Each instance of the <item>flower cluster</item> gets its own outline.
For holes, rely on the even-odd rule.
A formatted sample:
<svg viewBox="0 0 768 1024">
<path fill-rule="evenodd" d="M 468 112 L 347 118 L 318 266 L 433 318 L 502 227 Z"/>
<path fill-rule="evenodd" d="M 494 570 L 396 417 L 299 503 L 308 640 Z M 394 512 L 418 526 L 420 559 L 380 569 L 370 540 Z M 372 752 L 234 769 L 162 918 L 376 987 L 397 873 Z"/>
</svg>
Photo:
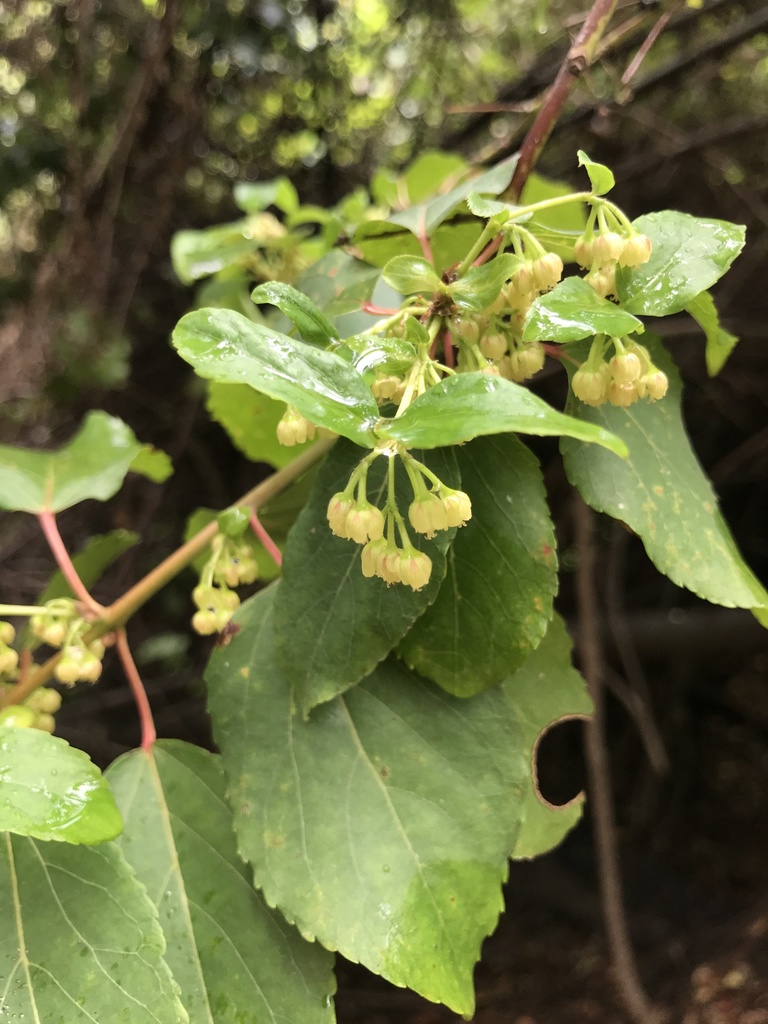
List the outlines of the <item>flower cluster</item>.
<svg viewBox="0 0 768 1024">
<path fill-rule="evenodd" d="M 406 523 L 397 506 L 394 482 L 395 457 L 390 452 L 388 501 L 383 511 L 368 500 L 366 483 L 368 469 L 372 460 L 383 452 L 375 451 L 360 462 L 352 474 L 345 490 L 332 495 L 326 513 L 333 535 L 363 544 L 361 559 L 363 576 L 377 576 L 389 584 L 402 583 L 418 591 L 430 581 L 432 560 L 413 546 Z M 405 451 L 398 451 L 413 488 L 413 498 L 408 510 L 408 520 L 413 531 L 431 539 L 440 531 L 462 526 L 471 518 L 471 501 L 466 493 L 446 486 L 425 466 Z"/>
<path fill-rule="evenodd" d="M 102 662 L 106 649 L 113 641 L 113 637 L 108 634 L 100 638 L 86 642 L 84 637 L 92 625 L 81 613 L 75 601 L 63 598 L 50 600 L 40 612 L 30 618 L 30 627 L 33 635 L 48 645 L 61 649 L 61 655 L 54 670 L 54 675 L 59 682 L 71 686 L 80 681 L 95 683 L 102 675 Z"/>
<path fill-rule="evenodd" d="M 240 599 L 236 592 L 230 589 L 226 585 L 216 586 L 211 583 L 201 582 L 193 591 L 193 600 L 198 610 L 192 617 L 192 627 L 199 634 L 205 636 L 222 631 L 229 622 L 235 610 L 239 607 Z"/>
<path fill-rule="evenodd" d="M 575 373 L 571 382 L 572 390 L 578 399 L 588 405 L 596 407 L 606 403 L 627 408 L 643 397 L 653 402 L 663 398 L 667 391 L 669 382 L 666 374 L 654 365 L 647 349 L 631 339 L 611 339 L 615 352 L 611 360 L 605 361 L 605 349 L 609 343 L 599 335 L 594 342 L 588 358 Z"/>
<path fill-rule="evenodd" d="M 62 702 L 60 694 L 55 690 L 45 687 L 38 687 L 20 704 L 8 705 L 0 710 L 0 726 L 7 726 L 23 728 L 32 728 L 51 733 L 55 730 L 55 714 L 59 709 Z M 6 688 L 0 687 L 0 694 Z"/>
<path fill-rule="evenodd" d="M 607 297 L 616 295 L 616 267 L 635 267 L 650 260 L 652 245 L 648 237 L 634 230 L 625 217 L 610 204 L 602 203 L 592 214 L 586 230 L 577 240 L 574 247 L 574 255 L 580 266 L 589 271 L 585 279 L 600 296 Z M 593 228 L 597 219 L 598 229 Z"/>
</svg>

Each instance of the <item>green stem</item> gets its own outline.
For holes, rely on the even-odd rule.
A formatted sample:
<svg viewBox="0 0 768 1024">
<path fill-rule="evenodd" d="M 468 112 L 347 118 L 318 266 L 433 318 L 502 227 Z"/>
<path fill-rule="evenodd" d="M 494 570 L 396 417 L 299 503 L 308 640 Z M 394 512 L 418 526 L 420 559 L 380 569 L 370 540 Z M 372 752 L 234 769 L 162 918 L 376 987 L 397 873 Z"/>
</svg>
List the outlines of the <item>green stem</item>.
<svg viewBox="0 0 768 1024">
<path fill-rule="evenodd" d="M 8 604 L 0 604 L 0 616 L 32 616 L 45 611 L 44 606 L 32 606 Z"/>
<path fill-rule="evenodd" d="M 487 243 L 497 234 L 500 229 L 498 225 L 493 225 L 493 217 L 488 223 L 476 242 L 472 247 L 467 255 L 456 269 L 456 277 L 458 278 L 463 276 L 471 266 L 476 257 L 480 254 Z"/>
</svg>

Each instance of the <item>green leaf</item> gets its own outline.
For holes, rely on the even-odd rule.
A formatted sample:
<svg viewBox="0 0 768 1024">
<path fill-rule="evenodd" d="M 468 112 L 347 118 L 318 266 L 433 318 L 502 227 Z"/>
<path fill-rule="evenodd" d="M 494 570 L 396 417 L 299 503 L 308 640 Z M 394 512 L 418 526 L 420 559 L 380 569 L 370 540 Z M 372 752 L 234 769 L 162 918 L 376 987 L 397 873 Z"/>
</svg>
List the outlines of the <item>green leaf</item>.
<svg viewBox="0 0 768 1024">
<path fill-rule="evenodd" d="M 400 213 L 390 215 L 389 222 L 407 227 L 417 236 L 430 236 L 434 230 L 453 214 L 470 193 L 496 196 L 505 191 L 511 181 L 518 158 L 516 154 L 483 173 L 463 182 L 444 195 L 423 204 L 414 206 Z"/>
<path fill-rule="evenodd" d="M 238 207 L 247 213 L 258 213 L 270 206 L 275 206 L 286 214 L 294 214 L 299 208 L 299 199 L 295 188 L 288 178 L 281 177 L 265 182 L 239 182 L 234 185 L 233 198 Z"/>
<path fill-rule="evenodd" d="M 469 170 L 469 166 L 463 158 L 455 154 L 434 150 L 432 151 L 423 151 L 406 170 L 401 179 L 410 204 L 419 203 L 436 194 L 451 179 L 455 180 Z"/>
<path fill-rule="evenodd" d="M 549 340 L 560 343 L 574 341 L 598 334 L 621 337 L 632 332 L 641 333 L 645 328 L 641 321 L 634 316 L 599 295 L 581 277 L 568 277 L 553 289 L 537 298 L 526 315 L 523 330 L 523 340 Z"/>
<path fill-rule="evenodd" d="M 270 397 L 290 403 L 315 424 L 343 435 L 362 445 L 373 445 L 372 427 L 379 417 L 378 408 L 368 386 L 360 375 L 340 357 L 253 323 L 233 310 L 208 309 L 187 314 L 176 326 L 172 338 L 177 351 L 201 376 L 222 382 L 248 384 Z"/>
<path fill-rule="evenodd" d="M 341 347 L 336 350 L 340 355 L 345 350 L 349 351 L 351 363 L 359 373 L 374 378 L 377 372 L 399 375 L 411 367 L 417 358 L 417 351 L 414 344 L 404 338 L 393 336 L 358 335 L 347 338 Z M 409 323 L 414 318 L 406 318 Z"/>
<path fill-rule="evenodd" d="M 593 708 L 584 680 L 571 664 L 571 642 L 562 619 L 555 614 L 541 643 L 522 666 L 503 686 L 514 698 L 526 750 L 531 750 L 531 763 L 535 765 L 538 744 L 543 734 L 558 723 L 572 718 L 590 716 Z M 536 778 L 532 775 L 525 780 L 522 824 L 512 855 L 514 859 L 533 858 L 558 845 L 581 816 L 584 796 L 580 794 L 563 806 L 552 806 L 539 795 Z"/>
<path fill-rule="evenodd" d="M 154 907 L 117 846 L 111 843 L 89 848 L 39 842 L 0 833 L 0 961 L 4 966 L 0 983 L 0 1019 L 43 1024 L 65 1021 L 69 1024 L 111 1024 L 128 1020 L 132 1024 L 185 1024 L 189 1019 L 179 1000 L 175 983 L 163 958 L 165 944 Z"/>
<path fill-rule="evenodd" d="M 592 186 L 592 190 L 595 195 L 602 195 L 610 191 L 615 186 L 615 179 L 613 174 L 609 168 L 599 163 L 592 161 L 582 149 L 577 152 L 578 158 L 579 166 L 583 166 L 586 170 Z"/>
<path fill-rule="evenodd" d="M 500 220 L 500 224 L 505 223 L 508 218 L 509 214 L 516 213 L 520 210 L 520 205 L 486 198 L 472 191 L 466 198 L 468 208 L 473 215 L 483 218 L 497 217 L 501 214 L 507 217 Z M 530 213 L 515 219 L 518 224 L 530 219 Z"/>
<path fill-rule="evenodd" d="M 261 214 L 238 221 L 201 230 L 186 230 L 175 233 L 171 241 L 171 257 L 174 271 L 181 282 L 188 285 L 197 280 L 212 275 L 233 264 L 241 264 L 249 260 L 259 247 L 260 241 L 273 240 L 267 236 L 260 238 Z M 269 221 L 274 224 L 274 218 L 269 217 Z"/>
<path fill-rule="evenodd" d="M 268 303 L 277 306 L 289 320 L 293 322 L 304 341 L 324 347 L 339 336 L 333 325 L 306 295 L 286 283 L 274 281 L 260 285 L 251 294 L 252 300 L 258 304 Z"/>
<path fill-rule="evenodd" d="M 768 605 L 768 595 L 743 560 L 717 506 L 717 498 L 699 464 L 685 431 L 681 411 L 681 381 L 672 360 L 658 341 L 649 337 L 645 342 L 653 360 L 670 378 L 669 393 L 655 404 L 637 403 L 626 410 L 606 405 L 592 409 L 569 396 L 570 413 L 591 424 L 604 426 L 626 441 L 631 456 L 624 462 L 605 458 L 601 452 L 564 439 L 561 444 L 567 475 L 590 506 L 623 521 L 640 536 L 654 565 L 679 586 L 687 588 L 705 600 L 730 607 L 759 608 Z"/>
<path fill-rule="evenodd" d="M 422 249 L 417 239 L 410 230 L 401 226 L 382 219 L 362 222 L 353 235 L 352 241 L 367 262 L 377 267 L 382 267 L 393 258 L 404 255 L 417 258 L 422 256 Z"/>
<path fill-rule="evenodd" d="M 140 449 L 129 466 L 130 471 L 138 473 L 155 483 L 164 483 L 173 473 L 173 463 L 167 453 L 150 445 L 144 444 Z"/>
<path fill-rule="evenodd" d="M 78 433 L 67 445 L 54 452 L 33 451 L 9 446 L 0 446 L 0 508 L 36 513 L 45 510 L 58 512 L 89 498 L 107 500 L 119 490 L 128 471 L 142 447 L 129 427 L 120 420 L 100 411 L 91 411 L 87 416 Z"/>
<path fill-rule="evenodd" d="M 717 309 L 713 298 L 709 292 L 703 292 L 687 304 L 685 308 L 702 329 L 706 337 L 705 359 L 708 373 L 711 378 L 719 373 L 738 342 L 739 338 L 721 327 Z"/>
<path fill-rule="evenodd" d="M 467 273 L 450 285 L 447 290 L 459 309 L 478 312 L 485 310 L 498 296 L 504 283 L 510 278 L 514 270 L 522 261 L 512 254 L 505 253 L 480 266 L 470 268 Z"/>
<path fill-rule="evenodd" d="M 280 444 L 277 438 L 277 425 L 286 409 L 285 403 L 259 393 L 247 384 L 235 384 L 209 381 L 206 408 L 212 418 L 224 428 L 233 444 L 252 461 L 266 463 L 278 469 L 290 463 L 314 442 L 309 442 L 291 447 Z"/>
<path fill-rule="evenodd" d="M 389 260 L 382 270 L 382 277 L 393 289 L 403 295 L 407 295 L 418 292 L 424 292 L 433 293 L 441 289 L 441 282 L 432 265 L 428 260 L 421 256 L 399 255 Z"/>
<path fill-rule="evenodd" d="M 155 744 L 150 754 L 139 749 L 122 756 L 106 773 L 127 823 L 119 844 L 156 907 L 167 944 L 167 962 L 181 990 L 181 999 L 194 1024 L 235 1024 L 246 1019 L 257 1024 L 282 1020 L 305 1024 L 332 1024 L 334 1016 L 329 999 L 333 993 L 332 954 L 305 941 L 252 887 L 247 868 L 237 854 L 231 814 L 224 800 L 225 781 L 219 758 L 191 744 L 170 740 Z"/>
<path fill-rule="evenodd" d="M 319 709 L 308 722 L 295 712 L 290 679 L 279 668 L 272 640 L 271 608 L 274 590 L 262 592 L 237 612 L 241 629 L 228 647 L 214 654 L 207 673 L 210 709 L 227 776 L 241 853 L 252 863 L 256 885 L 302 932 L 387 978 L 470 1017 L 473 1009 L 472 969 L 484 937 L 493 929 L 502 906 L 501 884 L 506 874 L 506 860 L 516 841 L 528 763 L 514 709 L 501 687 L 464 702 L 430 686 L 392 660 L 381 666 L 366 681 Z"/>
<path fill-rule="evenodd" d="M 418 593 L 403 585 L 388 587 L 382 579 L 362 577 L 359 544 L 332 535 L 327 520 L 327 506 L 332 495 L 345 487 L 351 473 L 365 453 L 355 446 L 339 442 L 330 452 L 320 470 L 310 499 L 289 536 L 282 568 L 282 580 L 275 606 L 275 637 L 282 666 L 294 684 L 299 708 L 305 714 L 322 701 L 327 701 L 354 685 L 382 660 L 435 598 L 445 571 L 445 551 L 455 531 L 441 531 L 433 541 L 413 536 L 417 547 L 427 553 L 434 563 L 430 583 Z M 423 461 L 449 486 L 458 486 L 459 481 L 452 452 L 432 452 Z M 376 458 L 368 474 L 368 497 L 373 504 L 383 505 L 386 489 L 387 457 Z M 395 487 L 399 505 L 405 515 L 413 493 L 398 458 Z"/>
<path fill-rule="evenodd" d="M 554 534 L 538 461 L 515 436 L 507 435 L 478 439 L 456 449 L 462 488 L 472 500 L 472 519 L 459 531 L 448 553 L 446 576 L 436 599 L 401 641 L 398 651 L 409 666 L 457 696 L 468 697 L 502 681 L 527 659 L 544 635 L 553 613 L 552 601 L 557 589 L 557 565 Z"/>
<path fill-rule="evenodd" d="M 75 844 L 97 844 L 113 838 L 122 830 L 122 821 L 110 791 L 100 771 L 83 751 L 71 747 L 63 739 L 34 728 L 18 728 L 0 725 L 0 830 L 46 840 L 57 840 Z"/>
<path fill-rule="evenodd" d="M 382 273 L 378 267 L 369 265 L 338 249 L 327 254 L 299 276 L 296 286 L 330 317 L 336 317 L 359 309 L 362 304 L 369 301 Z"/>
<path fill-rule="evenodd" d="M 619 268 L 617 272 L 618 295 L 622 306 L 630 312 L 642 315 L 663 316 L 681 311 L 702 292 L 708 289 L 725 274 L 744 246 L 745 227 L 728 222 L 697 217 L 674 211 L 662 211 L 642 216 L 633 222 L 633 227 L 651 239 L 653 252 L 647 263 L 634 268 Z"/>
<path fill-rule="evenodd" d="M 432 387 L 413 402 L 400 418 L 381 421 L 376 431 L 379 437 L 398 440 L 410 446 L 430 448 L 460 444 L 477 436 L 509 432 L 517 432 L 543 436 L 560 435 L 571 436 L 601 445 L 620 456 L 626 456 L 626 446 L 620 439 L 606 430 L 559 413 L 525 387 L 503 379 L 479 373 L 466 373 L 453 376 Z"/>
</svg>

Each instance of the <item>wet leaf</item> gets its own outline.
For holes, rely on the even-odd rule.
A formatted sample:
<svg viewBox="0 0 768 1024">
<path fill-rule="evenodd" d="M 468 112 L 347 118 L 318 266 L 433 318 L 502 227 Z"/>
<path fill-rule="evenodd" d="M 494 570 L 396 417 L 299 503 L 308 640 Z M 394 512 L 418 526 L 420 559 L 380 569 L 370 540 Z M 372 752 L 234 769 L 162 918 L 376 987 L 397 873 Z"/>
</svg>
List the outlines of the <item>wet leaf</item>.
<svg viewBox="0 0 768 1024">
<path fill-rule="evenodd" d="M 478 312 L 486 309 L 498 296 L 504 283 L 510 278 L 517 265 L 521 262 L 517 256 L 505 253 L 480 266 L 470 268 L 466 274 L 449 286 L 447 290 L 460 310 L 474 311 Z"/>
<path fill-rule="evenodd" d="M 15 1021 L 85 1024 L 129 1021 L 133 1024 L 186 1024 L 188 1017 L 178 998 L 177 989 L 163 956 L 166 947 L 153 904 L 115 843 L 104 843 L 95 847 L 73 847 L 0 833 L 0 965 L 0 1018 Z"/>
<path fill-rule="evenodd" d="M 615 179 L 613 174 L 608 167 L 591 160 L 583 150 L 579 150 L 577 154 L 579 165 L 585 168 L 589 177 L 592 186 L 592 190 L 595 195 L 603 195 L 612 189 L 615 184 Z"/>
<path fill-rule="evenodd" d="M 312 422 L 364 445 L 373 443 L 372 427 L 380 414 L 369 388 L 361 376 L 340 357 L 254 323 L 234 311 L 219 309 L 206 309 L 187 314 L 176 326 L 172 339 L 177 351 L 201 376 L 221 382 L 248 384 L 261 393 L 293 405 Z"/>
<path fill-rule="evenodd" d="M 707 370 L 710 377 L 716 376 L 722 369 L 739 340 L 736 336 L 721 327 L 717 309 L 713 298 L 709 292 L 703 292 L 686 305 L 686 310 L 696 321 L 705 333 L 706 340 L 705 357 Z"/>
<path fill-rule="evenodd" d="M 640 401 L 626 410 L 606 405 L 592 409 L 570 396 L 568 407 L 573 415 L 589 423 L 606 427 L 626 442 L 631 455 L 624 461 L 604 457 L 595 449 L 564 438 L 561 444 L 567 475 L 590 506 L 626 523 L 642 539 L 649 556 L 658 569 L 679 586 L 687 588 L 705 600 L 730 607 L 759 608 L 768 606 L 768 595 L 743 560 L 718 507 L 717 498 L 696 457 L 686 433 L 681 414 L 681 381 L 673 362 L 656 338 L 644 340 L 654 362 L 670 377 L 669 393 L 654 405 Z"/>
<path fill-rule="evenodd" d="M 547 340 L 561 343 L 574 341 L 600 334 L 621 337 L 633 332 L 640 333 L 645 329 L 643 323 L 634 316 L 597 294 L 593 288 L 580 277 L 569 277 L 536 299 L 526 315 L 523 330 L 523 340 Z"/>
<path fill-rule="evenodd" d="M 260 285 L 250 294 L 254 303 L 261 304 L 267 303 L 277 306 L 281 311 L 295 326 L 301 336 L 306 342 L 325 347 L 332 341 L 338 338 L 338 333 L 333 325 L 306 295 L 286 283 L 274 281 Z"/>
<path fill-rule="evenodd" d="M 334 1014 L 329 1000 L 335 989 L 331 954 L 304 939 L 253 889 L 247 868 L 237 853 L 231 813 L 224 800 L 225 781 L 219 758 L 193 745 L 172 740 L 157 742 L 150 753 L 138 749 L 126 754 L 109 768 L 107 775 L 127 824 L 118 844 L 156 907 L 167 944 L 166 960 L 181 990 L 181 999 L 194 1024 L 236 1024 L 244 1020 L 265 1024 L 278 1020 L 300 1024 L 333 1024 Z"/>
<path fill-rule="evenodd" d="M 432 387 L 413 402 L 400 418 L 380 421 L 376 431 L 379 437 L 395 439 L 409 445 L 428 449 L 459 444 L 478 436 L 509 432 L 517 432 L 542 436 L 561 435 L 572 436 L 601 445 L 621 456 L 627 454 L 624 442 L 606 430 L 559 413 L 525 387 L 503 379 L 479 373 L 466 373 L 453 376 Z"/>
<path fill-rule="evenodd" d="M 44 840 L 57 840 L 73 844 L 97 844 L 113 838 L 122 830 L 122 820 L 106 781 L 85 752 L 69 746 L 63 739 L 34 728 L 18 728 L 0 725 L 0 830 Z"/>
<path fill-rule="evenodd" d="M 382 278 L 396 291 L 403 295 L 408 295 L 419 292 L 433 293 L 441 289 L 441 282 L 431 263 L 422 256 L 398 255 L 389 260 L 382 270 Z"/>
</svg>

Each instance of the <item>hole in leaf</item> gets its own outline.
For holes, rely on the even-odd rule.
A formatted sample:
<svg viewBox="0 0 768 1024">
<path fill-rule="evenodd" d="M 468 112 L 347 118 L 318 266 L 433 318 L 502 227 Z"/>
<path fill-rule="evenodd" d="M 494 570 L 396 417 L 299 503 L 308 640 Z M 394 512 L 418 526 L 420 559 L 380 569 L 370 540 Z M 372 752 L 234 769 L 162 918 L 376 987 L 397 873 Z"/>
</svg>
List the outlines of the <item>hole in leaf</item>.
<svg viewBox="0 0 768 1024">
<path fill-rule="evenodd" d="M 584 790 L 586 777 L 583 756 L 583 717 L 566 718 L 556 721 L 541 734 L 534 750 L 536 781 L 539 795 L 546 803 L 558 807 L 568 804 Z"/>
</svg>

